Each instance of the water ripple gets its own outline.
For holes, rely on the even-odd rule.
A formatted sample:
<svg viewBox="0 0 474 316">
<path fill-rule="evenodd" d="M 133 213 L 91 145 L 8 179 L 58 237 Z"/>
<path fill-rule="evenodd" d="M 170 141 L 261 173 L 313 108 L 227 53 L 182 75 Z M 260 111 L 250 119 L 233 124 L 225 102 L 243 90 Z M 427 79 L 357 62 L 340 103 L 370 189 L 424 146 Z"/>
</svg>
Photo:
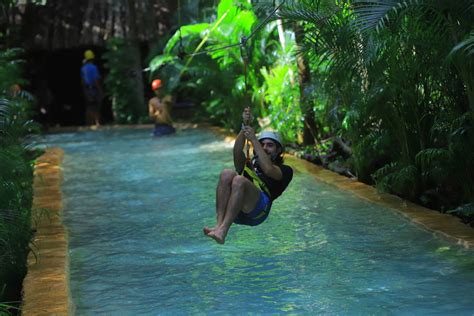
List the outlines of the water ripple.
<svg viewBox="0 0 474 316">
<path fill-rule="evenodd" d="M 286 193 L 275 202 L 268 220 L 258 227 L 232 226 L 225 246 L 218 245 L 202 234 L 201 228 L 214 222 L 215 187 L 220 170 L 232 167 L 231 147 L 210 132 L 185 130 L 166 138 L 152 138 L 146 130 L 73 133 L 49 136 L 42 144 L 62 145 L 66 153 L 64 168 L 65 221 L 70 235 L 70 273 L 72 296 L 79 315 L 226 314 L 316 314 L 331 315 L 420 314 L 469 315 L 474 309 L 474 254 L 466 251 L 417 228 L 396 214 L 316 181 L 297 166 L 294 179 Z"/>
</svg>

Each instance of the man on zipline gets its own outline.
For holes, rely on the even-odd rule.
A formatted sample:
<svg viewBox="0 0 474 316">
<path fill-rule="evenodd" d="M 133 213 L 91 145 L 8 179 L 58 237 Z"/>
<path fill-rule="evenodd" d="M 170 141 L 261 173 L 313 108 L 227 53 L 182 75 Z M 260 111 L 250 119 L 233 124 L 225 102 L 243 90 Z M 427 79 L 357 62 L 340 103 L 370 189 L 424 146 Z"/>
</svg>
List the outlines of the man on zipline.
<svg viewBox="0 0 474 316">
<path fill-rule="evenodd" d="M 253 128 L 248 125 L 253 121 L 249 108 L 245 108 L 242 116 L 244 123 L 236 139 L 233 149 L 233 153 L 235 170 L 225 169 L 221 172 L 216 192 L 216 224 L 214 228 L 205 227 L 203 230 L 206 235 L 223 244 L 232 223 L 254 226 L 261 224 L 268 216 L 273 201 L 282 194 L 292 179 L 293 171 L 289 166 L 283 164 L 283 147 L 281 139 L 278 133 L 270 131 L 263 131 L 257 139 Z M 254 157 L 250 160 L 243 151 L 246 140 L 253 145 Z"/>
</svg>

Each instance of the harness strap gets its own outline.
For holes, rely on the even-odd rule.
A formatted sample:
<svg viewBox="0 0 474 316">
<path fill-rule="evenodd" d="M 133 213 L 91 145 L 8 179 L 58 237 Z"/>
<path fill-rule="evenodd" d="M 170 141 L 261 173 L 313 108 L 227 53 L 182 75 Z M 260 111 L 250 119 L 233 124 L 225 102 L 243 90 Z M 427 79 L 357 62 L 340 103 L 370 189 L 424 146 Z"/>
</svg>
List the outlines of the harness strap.
<svg viewBox="0 0 474 316">
<path fill-rule="evenodd" d="M 255 171 L 250 168 L 246 165 L 245 164 L 244 170 L 252 179 L 252 180 L 260 190 L 267 194 L 270 198 L 271 196 L 270 191 L 267 186 L 257 175 Z"/>
</svg>

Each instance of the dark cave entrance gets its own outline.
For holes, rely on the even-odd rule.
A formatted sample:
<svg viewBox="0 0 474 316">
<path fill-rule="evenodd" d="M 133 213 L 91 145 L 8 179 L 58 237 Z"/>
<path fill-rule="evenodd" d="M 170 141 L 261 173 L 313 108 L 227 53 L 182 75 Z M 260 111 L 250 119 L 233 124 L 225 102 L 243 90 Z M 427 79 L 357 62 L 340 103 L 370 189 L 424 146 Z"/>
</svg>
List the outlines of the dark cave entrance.
<svg viewBox="0 0 474 316">
<path fill-rule="evenodd" d="M 27 77 L 30 78 L 30 86 L 26 89 L 34 94 L 37 100 L 35 110 L 36 114 L 35 117 L 44 127 L 55 126 L 80 126 L 85 124 L 85 107 L 83 94 L 81 85 L 80 70 L 83 62 L 84 52 L 87 49 L 92 49 L 96 57 L 94 62 L 99 69 L 103 81 L 106 75 L 104 67 L 104 61 L 100 58 L 105 49 L 97 47 L 81 47 L 73 49 L 64 49 L 52 51 L 43 50 L 30 52 L 27 57 L 28 65 L 26 69 L 29 73 Z M 104 98 L 101 109 L 101 124 L 111 123 L 113 119 L 110 100 Z"/>
</svg>

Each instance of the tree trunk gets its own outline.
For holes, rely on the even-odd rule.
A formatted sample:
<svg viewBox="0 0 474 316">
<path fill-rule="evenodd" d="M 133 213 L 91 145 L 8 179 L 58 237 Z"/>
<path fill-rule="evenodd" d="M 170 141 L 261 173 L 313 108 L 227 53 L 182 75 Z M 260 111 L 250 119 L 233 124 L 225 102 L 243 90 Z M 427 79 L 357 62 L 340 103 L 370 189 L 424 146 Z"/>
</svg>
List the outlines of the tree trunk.
<svg viewBox="0 0 474 316">
<path fill-rule="evenodd" d="M 304 116 L 303 145 L 313 145 L 318 143 L 317 136 L 317 129 L 315 119 L 314 111 L 310 101 L 307 95 L 306 90 L 311 78 L 308 63 L 305 57 L 302 53 L 298 53 L 297 59 L 300 94 L 300 99 L 302 112 Z M 304 32 L 301 26 L 297 23 L 294 24 L 295 36 L 295 40 L 298 51 L 301 46 L 300 44 L 303 40 L 304 36 Z"/>
<path fill-rule="evenodd" d="M 146 112 L 146 107 L 144 97 L 143 75 L 142 71 L 140 47 L 138 37 L 136 23 L 136 16 L 135 0 L 127 0 L 129 12 L 129 25 L 130 35 L 129 40 L 131 45 L 130 48 L 130 52 L 133 57 L 131 73 L 134 82 L 132 91 L 136 96 L 135 100 L 138 100 L 137 104 L 129 105 L 133 109 L 132 113 L 136 113 L 137 117 L 145 116 Z"/>
</svg>

